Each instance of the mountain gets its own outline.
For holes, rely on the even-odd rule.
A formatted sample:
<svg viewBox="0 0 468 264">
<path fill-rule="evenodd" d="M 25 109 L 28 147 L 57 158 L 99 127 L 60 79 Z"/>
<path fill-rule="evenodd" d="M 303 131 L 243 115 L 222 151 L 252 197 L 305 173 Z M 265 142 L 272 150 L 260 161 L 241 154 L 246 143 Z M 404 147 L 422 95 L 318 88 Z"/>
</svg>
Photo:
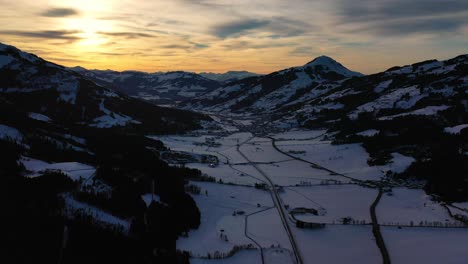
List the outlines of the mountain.
<svg viewBox="0 0 468 264">
<path fill-rule="evenodd" d="M 147 101 L 155 104 L 170 105 L 200 96 L 217 88 L 221 85 L 218 81 L 206 78 L 201 75 L 189 72 L 177 71 L 173 72 L 143 73 L 145 72 L 129 71 L 120 72 L 109 70 L 87 70 L 81 67 L 75 67 L 70 69 L 101 85 L 107 87 L 112 88 L 127 95 Z"/>
<path fill-rule="evenodd" d="M 244 79 L 249 77 L 260 76 L 260 74 L 253 73 L 246 71 L 229 71 L 225 73 L 220 73 L 202 72 L 198 74 L 202 76 L 204 76 L 203 77 L 223 83 L 227 83 Z"/>
<path fill-rule="evenodd" d="M 39 114 L 49 122 L 69 126 L 82 126 L 102 128 L 121 127 L 131 127 L 135 129 L 157 132 L 178 131 L 197 127 L 199 121 L 206 118 L 198 114 L 171 109 L 158 107 L 130 97 L 114 90 L 98 85 L 77 73 L 61 66 L 46 61 L 32 54 L 23 52 L 11 46 L 0 44 L 0 99 L 10 105 L 27 113 Z"/>
<path fill-rule="evenodd" d="M 300 67 L 296 67 L 276 72 L 262 76 L 256 76 L 228 83 L 217 89 L 208 93 L 201 97 L 185 102 L 182 106 L 187 109 L 200 109 L 217 112 L 224 112 L 229 111 L 236 112 L 265 113 L 273 111 L 284 106 L 309 99 L 318 97 L 337 86 L 344 80 L 349 78 L 362 76 L 362 74 L 348 70 L 347 68 L 329 57 L 321 56 L 306 64 Z"/>
<path fill-rule="evenodd" d="M 434 116 L 440 111 L 444 111 L 464 102 L 466 96 L 467 78 L 468 73 L 467 69 L 468 55 L 463 55 L 446 61 L 430 60 L 402 67 L 394 67 L 384 72 L 345 80 L 338 85 L 332 87 L 329 83 L 325 85 L 332 88 L 326 90 L 318 97 L 309 98 L 305 100 L 292 103 L 277 111 L 297 120 L 299 125 L 307 125 L 307 123 L 318 125 L 322 125 L 326 122 L 332 122 L 338 115 L 353 120 L 358 119 L 360 115 L 369 116 L 382 120 L 389 120 L 404 116 L 421 115 Z"/>
</svg>

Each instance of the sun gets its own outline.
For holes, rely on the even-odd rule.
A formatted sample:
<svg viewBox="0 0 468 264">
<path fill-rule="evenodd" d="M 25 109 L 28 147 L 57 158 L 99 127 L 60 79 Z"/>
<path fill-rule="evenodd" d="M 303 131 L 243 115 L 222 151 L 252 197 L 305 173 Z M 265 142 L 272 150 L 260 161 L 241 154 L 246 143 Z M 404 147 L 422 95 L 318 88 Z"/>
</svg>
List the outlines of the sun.
<svg viewBox="0 0 468 264">
<path fill-rule="evenodd" d="M 64 25 L 68 30 L 73 30 L 78 31 L 77 36 L 82 39 L 75 44 L 82 47 L 95 47 L 103 44 L 107 42 L 106 36 L 101 33 L 104 32 L 111 32 L 113 28 L 113 24 L 109 21 L 90 18 L 82 17 L 80 18 L 70 18 L 65 20 Z"/>
</svg>

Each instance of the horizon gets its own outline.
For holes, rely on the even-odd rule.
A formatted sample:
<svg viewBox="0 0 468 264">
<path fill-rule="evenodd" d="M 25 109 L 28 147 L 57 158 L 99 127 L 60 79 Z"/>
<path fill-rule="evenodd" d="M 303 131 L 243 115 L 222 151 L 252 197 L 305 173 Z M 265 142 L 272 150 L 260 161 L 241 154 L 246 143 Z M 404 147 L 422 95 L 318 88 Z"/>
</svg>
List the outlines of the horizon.
<svg viewBox="0 0 468 264">
<path fill-rule="evenodd" d="M 0 31 L 1 41 L 55 63 L 69 67 L 79 66 L 89 69 L 124 71 L 161 72 L 175 71 L 223 73 L 229 71 L 246 71 L 264 74 L 302 65 L 324 53 L 351 70 L 367 74 L 377 73 L 395 66 L 401 66 L 431 59 L 444 60 L 468 53 L 468 3 L 460 0 L 452 0 L 448 3 L 441 3 L 435 0 L 417 0 L 410 3 L 400 0 L 391 0 L 377 3 L 367 0 L 351 3 L 341 0 L 336 0 L 325 2 L 298 0 L 288 4 L 277 0 L 251 2 L 243 1 L 236 2 L 203 0 L 195 1 L 180 0 L 151 3 L 147 1 L 115 1 L 107 0 L 96 3 L 88 0 L 45 1 L 39 0 L 33 3 L 23 0 L 12 2 L 0 0 L 2 7 L 0 20 L 4 26 Z"/>
</svg>

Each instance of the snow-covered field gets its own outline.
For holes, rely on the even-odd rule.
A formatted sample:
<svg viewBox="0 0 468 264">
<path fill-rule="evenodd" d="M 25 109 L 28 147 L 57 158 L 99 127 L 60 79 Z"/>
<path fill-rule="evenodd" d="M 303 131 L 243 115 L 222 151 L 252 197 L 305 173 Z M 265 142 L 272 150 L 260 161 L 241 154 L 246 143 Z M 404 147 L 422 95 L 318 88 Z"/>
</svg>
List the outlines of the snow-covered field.
<svg viewBox="0 0 468 264">
<path fill-rule="evenodd" d="M 19 143 L 22 141 L 23 137 L 22 133 L 15 128 L 0 124 L 0 139 L 9 139 Z"/>
<path fill-rule="evenodd" d="M 258 242 L 263 248 L 276 247 L 291 249 L 291 246 L 289 240 L 281 222 L 280 217 L 276 208 L 272 208 L 256 214 L 254 214 L 249 216 L 248 219 L 247 231 L 248 235 Z"/>
<path fill-rule="evenodd" d="M 452 228 L 405 228 L 399 229 L 395 227 L 383 227 L 381 230 L 392 259 L 392 263 L 399 264 L 413 263 L 436 264 L 444 263 L 451 264 L 462 264 L 467 263 L 468 257 L 468 252 L 467 248 L 468 242 L 468 229 Z"/>
<path fill-rule="evenodd" d="M 177 248 L 191 252 L 195 256 L 206 256 L 215 252 L 227 253 L 236 245 L 243 245 L 254 244 L 244 235 L 245 225 L 245 215 L 274 206 L 269 192 L 255 189 L 256 188 L 210 183 L 198 183 L 193 183 L 202 188 L 202 194 L 193 196 L 201 213 L 201 224 L 199 229 L 190 231 L 188 238 L 179 238 L 177 242 Z M 237 211 L 243 211 L 243 214 L 232 215 Z M 257 227 L 252 226 L 253 230 Z M 204 194 L 206 190 L 208 195 Z"/>
<path fill-rule="evenodd" d="M 273 135 L 273 139 L 274 138 L 278 140 L 300 140 L 311 139 L 319 137 L 326 133 L 326 130 L 292 130 L 290 131 L 289 131 Z"/>
<path fill-rule="evenodd" d="M 303 182 L 314 184 L 319 184 L 323 181 L 330 180 L 336 180 L 342 182 L 349 182 L 350 180 L 341 176 L 331 175 L 326 171 L 312 168 L 310 164 L 295 160 L 290 160 L 290 161 L 274 163 L 275 164 L 261 164 L 257 166 L 263 171 L 277 184 L 283 186 L 288 186 L 301 184 Z"/>
<path fill-rule="evenodd" d="M 246 264 L 256 264 L 261 263 L 261 258 L 260 251 L 258 250 L 242 250 L 236 254 L 232 257 L 224 259 L 208 259 L 192 258 L 189 263 L 196 264 L 237 264 L 241 263 Z"/>
<path fill-rule="evenodd" d="M 30 177 L 36 177 L 41 175 L 47 170 L 54 170 L 59 171 L 65 174 L 73 180 L 77 181 L 81 179 L 86 180 L 92 177 L 96 173 L 96 168 L 82 163 L 74 162 L 51 163 L 26 157 L 24 157 L 20 160 L 29 173 L 25 176 Z"/>
<path fill-rule="evenodd" d="M 261 263 L 259 249 L 242 249 L 230 258 L 213 260 L 203 258 L 216 252 L 227 253 L 236 246 L 249 246 L 256 248 L 260 245 L 264 250 L 265 263 L 293 263 L 293 253 L 291 244 L 269 191 L 239 185 L 252 186 L 256 183 L 268 183 L 265 174 L 276 185 L 284 187 L 279 192 L 283 205 L 287 205 L 289 211 L 300 207 L 318 210 L 318 214 L 293 214 L 299 220 L 328 224 L 323 229 L 298 229 L 290 219 L 290 225 L 301 254 L 305 263 L 380 263 L 382 259 L 371 229 L 370 207 L 377 196 L 377 189 L 351 184 L 352 180 L 314 167 L 309 163 L 293 159 L 273 149 L 271 138 L 255 137 L 250 133 L 244 132 L 225 136 L 173 136 L 157 137 L 173 150 L 217 156 L 220 162 L 219 166 L 213 168 L 205 164 L 195 163 L 187 164 L 188 167 L 200 169 L 203 173 L 229 184 L 191 182 L 202 188 L 201 195 L 192 195 L 201 211 L 201 224 L 199 229 L 190 231 L 188 237 L 181 237 L 177 242 L 177 249 L 192 252 L 191 262 L 204 264 L 233 263 Z M 401 229 L 383 226 L 383 235 L 394 263 L 464 263 L 468 251 L 456 240 L 464 242 L 468 229 L 426 228 L 417 225 L 446 224 L 460 223 L 450 217 L 446 209 L 426 195 L 423 190 L 394 187 L 391 194 L 384 194 L 377 208 L 377 216 L 381 224 L 415 225 Z M 395 152 L 390 163 L 383 166 L 368 166 L 369 155 L 360 144 L 333 145 L 328 141 L 323 141 L 324 131 L 291 131 L 273 135 L 280 150 L 358 180 L 381 180 L 387 171 L 402 172 L 413 163 L 414 159 Z M 422 255 L 432 246 L 437 245 L 444 241 L 442 252 L 432 250 L 427 257 Z M 211 146 L 206 145 L 207 138 L 214 138 L 219 145 Z M 372 130 L 359 133 L 365 137 L 379 132 Z M 342 225 L 344 217 L 350 220 L 350 225 Z M 463 208 L 468 207 L 465 203 L 455 204 Z M 450 254 L 450 258 L 442 258 L 441 254 Z M 465 212 L 454 208 L 455 213 Z M 404 243 L 398 242 L 404 238 Z"/>
<path fill-rule="evenodd" d="M 97 221 L 102 223 L 116 226 L 120 226 L 124 232 L 128 232 L 130 228 L 130 221 L 116 217 L 98 208 L 82 202 L 75 200 L 69 193 L 64 196 L 65 207 L 72 211 L 81 210 L 86 214 L 91 216 Z"/>
<path fill-rule="evenodd" d="M 417 189 L 397 188 L 393 188 L 391 194 L 384 194 L 376 210 L 380 224 L 391 224 L 410 225 L 411 223 L 416 226 L 421 224 L 437 222 L 441 224 L 458 222 L 452 219 L 451 219 L 446 209 L 437 202 L 431 200 L 431 197 L 426 194 L 423 190 Z"/>
<path fill-rule="evenodd" d="M 216 167 L 212 168 L 207 164 L 194 163 L 186 164 L 186 167 L 198 169 L 209 176 L 214 177 L 217 181 L 222 180 L 223 183 L 231 183 L 241 185 L 248 185 L 252 186 L 256 183 L 262 183 L 260 176 L 256 170 L 252 170 L 251 166 L 245 165 L 234 165 L 231 167 L 228 165 L 220 164 Z"/>
<path fill-rule="evenodd" d="M 370 166 L 366 163 L 370 156 L 360 144 L 333 145 L 326 141 L 311 141 L 305 142 L 285 141 L 277 142 L 278 147 L 282 150 L 290 153 L 305 160 L 319 164 L 327 168 L 350 177 L 361 180 L 378 180 L 384 175 L 386 171 L 403 172 L 415 160 L 398 153 L 392 153 L 393 160 L 388 164 L 383 166 Z"/>
<path fill-rule="evenodd" d="M 371 228 L 370 226 L 327 226 L 326 228 L 314 230 L 308 229 L 299 229 L 295 228 L 293 231 L 299 245 L 299 248 L 305 263 L 315 263 L 338 264 L 348 263 L 373 264 L 382 262 L 380 253 L 375 243 Z"/>
<path fill-rule="evenodd" d="M 290 187 L 284 189 L 281 195 L 284 203 L 289 205 L 290 210 L 299 207 L 316 209 L 320 212 L 318 216 L 312 214 L 302 215 L 296 215 L 296 218 L 301 220 L 319 223 L 340 223 L 342 218 L 349 217 L 357 221 L 364 221 L 367 223 L 371 223 L 369 208 L 372 203 L 375 199 L 378 192 L 374 189 L 366 188 L 356 185 L 331 185 L 329 186 Z"/>
</svg>

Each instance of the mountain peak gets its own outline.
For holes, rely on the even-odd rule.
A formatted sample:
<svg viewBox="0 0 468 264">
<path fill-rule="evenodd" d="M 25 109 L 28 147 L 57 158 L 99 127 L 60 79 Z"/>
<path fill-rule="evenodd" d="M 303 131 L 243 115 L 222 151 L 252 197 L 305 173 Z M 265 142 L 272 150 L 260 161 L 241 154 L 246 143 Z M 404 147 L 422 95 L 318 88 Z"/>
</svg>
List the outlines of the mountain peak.
<svg viewBox="0 0 468 264">
<path fill-rule="evenodd" d="M 332 58 L 324 55 L 320 55 L 322 56 L 319 56 L 314 59 L 306 64 L 304 65 L 307 66 L 318 66 L 316 65 L 326 66 L 336 64 L 340 64 Z"/>
<path fill-rule="evenodd" d="M 324 55 L 317 57 L 308 63 L 304 65 L 304 68 L 311 68 L 320 67 L 324 69 L 324 70 L 328 72 L 332 71 L 345 76 L 347 77 L 358 76 L 362 76 L 363 74 L 356 72 L 350 70 L 344 66 L 340 63 L 336 61 L 332 58 Z"/>
</svg>

